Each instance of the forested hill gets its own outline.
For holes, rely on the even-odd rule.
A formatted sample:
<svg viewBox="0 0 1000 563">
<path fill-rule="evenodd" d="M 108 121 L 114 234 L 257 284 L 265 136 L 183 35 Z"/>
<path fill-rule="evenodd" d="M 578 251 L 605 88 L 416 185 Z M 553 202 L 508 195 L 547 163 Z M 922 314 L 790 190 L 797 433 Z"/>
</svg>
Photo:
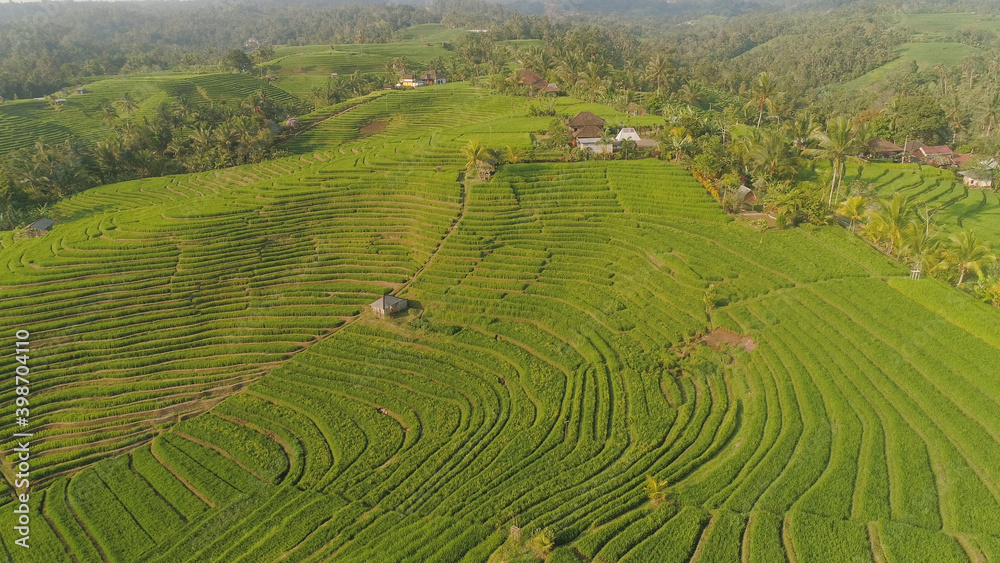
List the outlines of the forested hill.
<svg viewBox="0 0 1000 563">
<path fill-rule="evenodd" d="M 354 4 L 341 6 L 303 1 L 276 3 L 251 0 L 228 4 L 168 0 L 154 3 L 126 3 L 122 2 L 11 4 L 0 4 L 0 96 L 8 98 L 41 96 L 51 93 L 77 78 L 184 67 L 214 62 L 224 50 L 243 47 L 252 38 L 268 44 L 383 43 L 398 39 L 398 31 L 412 25 L 437 21 L 441 18 L 428 10 L 409 5 Z"/>
</svg>

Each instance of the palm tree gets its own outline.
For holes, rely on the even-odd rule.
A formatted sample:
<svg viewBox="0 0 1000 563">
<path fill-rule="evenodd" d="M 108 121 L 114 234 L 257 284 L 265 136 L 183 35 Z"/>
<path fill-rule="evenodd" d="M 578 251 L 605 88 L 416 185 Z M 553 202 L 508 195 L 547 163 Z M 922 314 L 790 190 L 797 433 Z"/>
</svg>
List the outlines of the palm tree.
<svg viewBox="0 0 1000 563">
<path fill-rule="evenodd" d="M 802 110 L 796 114 L 794 120 L 785 124 L 790 134 L 793 145 L 801 151 L 809 148 L 809 143 L 820 127 L 809 110 Z"/>
<path fill-rule="evenodd" d="M 957 141 L 959 133 L 964 130 L 964 118 L 962 114 L 959 100 L 957 94 L 950 102 L 946 108 L 946 117 Z"/>
<path fill-rule="evenodd" d="M 525 152 L 511 145 L 507 145 L 505 151 L 505 156 L 507 163 L 513 164 L 517 164 L 524 156 Z"/>
<path fill-rule="evenodd" d="M 545 72 L 548 68 L 551 62 L 548 52 L 541 45 L 533 45 L 523 49 L 518 52 L 518 62 L 523 68 L 534 71 L 540 74 Z"/>
<path fill-rule="evenodd" d="M 770 76 L 767 72 L 762 72 L 754 83 L 751 88 L 751 92 L 752 100 L 744 107 L 755 107 L 758 111 L 758 118 L 756 126 L 759 130 L 765 108 L 770 112 L 774 112 L 774 103 L 773 99 L 776 94 L 775 90 L 775 86 Z"/>
<path fill-rule="evenodd" d="M 669 60 L 664 55 L 657 53 L 647 65 L 645 74 L 646 80 L 655 81 L 657 94 L 659 93 L 664 82 L 666 82 L 671 70 L 671 66 Z"/>
<path fill-rule="evenodd" d="M 110 127 L 114 126 L 116 118 L 118 117 L 117 113 L 113 106 L 104 105 L 101 110 L 101 117 L 102 121 Z"/>
<path fill-rule="evenodd" d="M 831 161 L 833 173 L 828 204 L 832 206 L 839 198 L 840 187 L 845 170 L 847 160 L 854 158 L 853 154 L 857 147 L 857 141 L 854 130 L 849 120 L 841 116 L 828 122 L 826 131 L 816 131 L 813 136 L 820 148 L 808 149 L 804 152 L 814 157 Z"/>
<path fill-rule="evenodd" d="M 601 149 L 601 154 L 606 161 L 614 152 L 614 146 L 615 138 L 606 130 L 602 132 L 600 139 Z"/>
<path fill-rule="evenodd" d="M 687 103 L 693 105 L 697 105 L 701 97 L 701 90 L 697 85 L 687 81 L 677 92 L 678 98 Z"/>
<path fill-rule="evenodd" d="M 206 151 L 213 145 L 213 136 L 211 128 L 207 128 L 199 125 L 192 133 L 190 136 L 192 142 L 199 151 Z"/>
<path fill-rule="evenodd" d="M 963 231 L 951 237 L 952 247 L 945 252 L 948 263 L 959 268 L 959 278 L 955 287 L 960 287 L 969 271 L 974 271 L 978 277 L 983 277 L 983 266 L 996 261 L 998 257 L 993 252 L 989 244 L 979 238 L 977 234 L 971 231 Z"/>
<path fill-rule="evenodd" d="M 938 269 L 943 265 L 940 257 L 941 249 L 941 243 L 933 237 L 927 229 L 917 220 L 912 220 L 906 225 L 901 234 L 900 256 L 906 257 L 908 261 L 915 270 L 928 273 Z"/>
<path fill-rule="evenodd" d="M 785 192 L 769 192 L 768 196 L 769 200 L 768 205 L 774 208 L 778 220 L 777 224 L 780 229 L 789 223 L 794 224 L 799 221 L 803 210 L 809 203 L 809 198 L 805 191 L 801 189 L 792 189 Z"/>
<path fill-rule="evenodd" d="M 869 222 L 866 229 L 871 237 L 877 241 L 885 241 L 889 252 L 893 253 L 899 245 L 903 235 L 903 230 L 909 222 L 909 216 L 911 212 L 911 208 L 908 197 L 898 192 L 893 195 L 892 199 L 879 201 L 876 209 L 869 213 Z"/>
<path fill-rule="evenodd" d="M 460 150 L 461 154 L 467 159 L 466 165 L 466 169 L 469 173 L 474 170 L 480 170 L 481 166 L 487 162 L 488 150 L 477 140 L 470 140 L 468 144 Z"/>
<path fill-rule="evenodd" d="M 112 103 L 119 113 L 127 117 L 131 117 L 140 107 L 130 92 L 124 92 L 121 98 Z"/>
<path fill-rule="evenodd" d="M 794 146 L 781 132 L 767 129 L 762 131 L 758 139 L 751 144 L 747 155 L 750 162 L 754 167 L 756 173 L 767 178 L 776 178 L 794 175 L 800 163 L 800 159 Z"/>
<path fill-rule="evenodd" d="M 939 64 L 934 67 L 934 72 L 938 75 L 938 80 L 942 87 L 942 94 L 947 97 L 948 93 L 948 79 L 947 68 L 943 64 Z"/>
<path fill-rule="evenodd" d="M 865 203 L 864 198 L 860 196 L 851 196 L 838 208 L 837 213 L 851 220 L 850 229 L 854 229 L 855 222 L 863 218 Z"/>
<path fill-rule="evenodd" d="M 898 127 L 899 120 L 902 116 L 902 112 L 900 108 L 901 98 L 900 96 L 896 96 L 890 101 L 889 112 L 889 123 L 890 129 L 894 134 Z"/>
<path fill-rule="evenodd" d="M 587 92 L 587 97 L 589 102 L 593 103 L 597 97 L 601 97 L 607 92 L 609 85 L 609 81 L 604 75 L 607 69 L 605 65 L 601 65 L 594 62 L 587 62 L 583 71 L 580 75 L 576 86 Z"/>
<path fill-rule="evenodd" d="M 986 104 L 984 108 L 984 113 L 982 119 L 984 126 L 986 135 L 989 136 L 1000 120 L 1000 92 L 994 92 L 992 97 Z"/>
<path fill-rule="evenodd" d="M 656 506 L 667 500 L 669 492 L 668 487 L 668 481 L 657 481 L 654 477 L 647 475 L 645 478 L 645 482 L 644 491 L 654 506 Z"/>
</svg>

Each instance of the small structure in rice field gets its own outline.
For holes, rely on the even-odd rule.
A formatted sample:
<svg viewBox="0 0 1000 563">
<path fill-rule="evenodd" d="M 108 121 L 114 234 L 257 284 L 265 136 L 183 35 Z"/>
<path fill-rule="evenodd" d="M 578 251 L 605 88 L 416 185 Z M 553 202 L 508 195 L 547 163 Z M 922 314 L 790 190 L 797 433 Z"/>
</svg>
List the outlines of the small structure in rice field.
<svg viewBox="0 0 1000 563">
<path fill-rule="evenodd" d="M 45 235 L 52 229 L 54 222 L 52 219 L 44 218 L 40 218 L 26 227 L 26 234 L 30 237 L 39 237 Z"/>
<path fill-rule="evenodd" d="M 377 318 L 385 318 L 402 311 L 408 309 L 408 300 L 390 295 L 384 295 L 369 305 Z"/>
<path fill-rule="evenodd" d="M 963 182 L 966 186 L 979 189 L 984 188 L 989 189 L 993 187 L 993 178 L 991 174 L 984 172 L 972 170 L 974 171 L 964 171 L 959 173 L 963 178 Z"/>
</svg>

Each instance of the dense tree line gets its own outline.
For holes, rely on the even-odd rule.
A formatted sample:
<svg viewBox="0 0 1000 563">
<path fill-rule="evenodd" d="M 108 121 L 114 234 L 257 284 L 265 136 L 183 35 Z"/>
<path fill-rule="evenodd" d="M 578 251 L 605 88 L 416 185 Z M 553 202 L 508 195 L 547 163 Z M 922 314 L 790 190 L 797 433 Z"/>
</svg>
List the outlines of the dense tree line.
<svg viewBox="0 0 1000 563">
<path fill-rule="evenodd" d="M 91 147 L 72 139 L 49 145 L 40 141 L 33 147 L 12 152 L 0 160 L 0 229 L 9 229 L 27 220 L 31 211 L 92 186 L 140 178 L 199 171 L 258 162 L 282 156 L 275 144 L 282 134 L 297 127 L 296 116 L 308 109 L 300 104 L 288 105 L 272 100 L 263 89 L 236 104 L 197 104 L 185 96 L 172 103 L 162 103 L 152 116 L 137 118 L 134 113 L 139 106 L 129 93 L 103 110 L 105 121 L 115 129 L 111 136 Z"/>
<path fill-rule="evenodd" d="M 309 44 L 375 42 L 390 42 L 398 39 L 400 30 L 412 25 L 437 21 L 438 17 L 424 9 L 407 5 L 354 4 L 338 6 L 304 0 L 277 3 L 249 0 L 222 5 L 213 2 L 168 0 L 161 2 L 122 3 L 118 2 L 77 3 L 63 2 L 0 4 L 0 95 L 6 99 L 43 96 L 86 77 L 192 66 L 217 62 L 228 50 L 263 44 Z"/>
</svg>

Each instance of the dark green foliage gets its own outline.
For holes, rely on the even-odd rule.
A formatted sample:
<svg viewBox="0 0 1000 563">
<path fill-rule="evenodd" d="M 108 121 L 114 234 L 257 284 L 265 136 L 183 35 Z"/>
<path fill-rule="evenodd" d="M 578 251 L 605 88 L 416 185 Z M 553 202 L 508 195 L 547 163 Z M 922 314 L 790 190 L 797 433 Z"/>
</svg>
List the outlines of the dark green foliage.
<svg viewBox="0 0 1000 563">
<path fill-rule="evenodd" d="M 904 96 L 900 99 L 897 111 L 900 116 L 895 137 L 901 140 L 920 140 L 929 145 L 935 145 L 943 143 L 948 137 L 948 121 L 939 101 L 935 97 L 914 95 L 916 96 Z"/>
</svg>

